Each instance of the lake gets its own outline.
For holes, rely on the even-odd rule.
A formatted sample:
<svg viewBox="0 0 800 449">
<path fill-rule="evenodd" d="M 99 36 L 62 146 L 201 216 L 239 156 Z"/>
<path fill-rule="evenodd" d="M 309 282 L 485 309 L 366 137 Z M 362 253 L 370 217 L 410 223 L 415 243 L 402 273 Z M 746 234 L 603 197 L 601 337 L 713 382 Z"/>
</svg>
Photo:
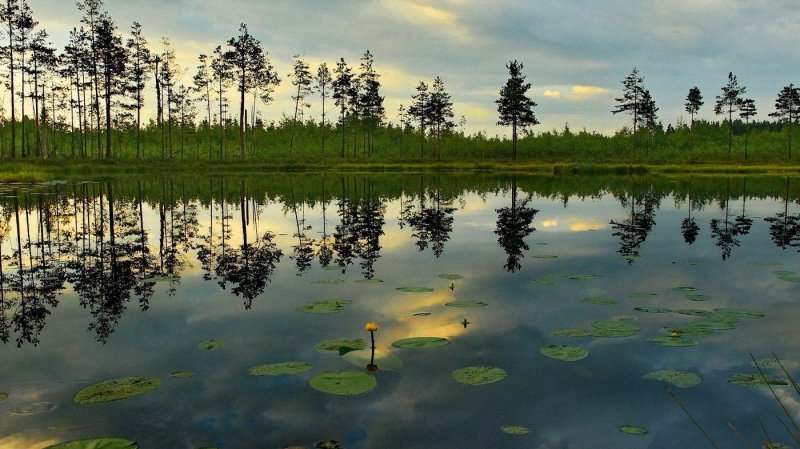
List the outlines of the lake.
<svg viewBox="0 0 800 449">
<path fill-rule="evenodd" d="M 800 371 L 797 324 L 800 320 L 800 178 L 779 176 L 689 177 L 535 176 L 487 174 L 263 174 L 234 177 L 153 177 L 0 185 L 0 318 L 0 393 L 0 449 L 39 448 L 70 440 L 113 437 L 136 441 L 139 448 L 314 448 L 570 448 L 759 447 L 768 442 L 797 446 L 800 395 L 791 381 Z M 365 325 L 376 322 L 374 351 Z"/>
</svg>

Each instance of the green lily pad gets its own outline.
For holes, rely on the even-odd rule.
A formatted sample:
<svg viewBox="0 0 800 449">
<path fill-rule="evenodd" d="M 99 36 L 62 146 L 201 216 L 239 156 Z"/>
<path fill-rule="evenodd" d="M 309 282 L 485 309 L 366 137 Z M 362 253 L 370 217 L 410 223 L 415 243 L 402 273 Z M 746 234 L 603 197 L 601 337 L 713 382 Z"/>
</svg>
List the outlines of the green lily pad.
<svg viewBox="0 0 800 449">
<path fill-rule="evenodd" d="M 777 270 L 779 271 L 772 271 L 773 274 L 780 276 L 791 276 L 796 274 L 795 272 L 791 271 L 781 270 Z"/>
<path fill-rule="evenodd" d="M 399 340 L 392 343 L 392 346 L 398 348 L 426 348 L 441 347 L 450 344 L 450 340 L 438 337 L 415 337 L 413 338 L 408 338 Z"/>
<path fill-rule="evenodd" d="M 699 376 L 690 372 L 671 370 L 660 370 L 645 374 L 642 379 L 663 381 L 673 385 L 679 388 L 688 388 L 693 387 L 701 383 L 701 380 Z"/>
<path fill-rule="evenodd" d="M 377 380 L 368 374 L 360 371 L 346 370 L 339 372 L 326 371 L 316 375 L 309 379 L 309 385 L 316 390 L 330 394 L 342 396 L 354 396 L 369 392 L 377 386 Z"/>
<path fill-rule="evenodd" d="M 115 438 L 99 438 L 97 439 L 91 439 L 75 440 L 46 447 L 45 449 L 135 449 L 139 446 L 133 441 Z"/>
<path fill-rule="evenodd" d="M 702 302 L 711 300 L 713 298 L 709 295 L 703 294 L 689 294 L 684 296 L 688 300 L 698 302 Z"/>
<path fill-rule="evenodd" d="M 619 427 L 619 430 L 624 433 L 629 435 L 638 436 L 647 435 L 648 431 L 642 427 L 630 425 L 624 425 Z"/>
<path fill-rule="evenodd" d="M 320 352 L 334 352 L 339 353 L 341 348 L 351 348 L 354 350 L 363 350 L 366 346 L 365 340 L 361 339 L 346 339 L 343 338 L 339 339 L 335 339 L 325 340 L 316 344 L 315 349 Z"/>
<path fill-rule="evenodd" d="M 746 318 L 761 318 L 767 316 L 764 313 L 757 311 L 749 309 L 735 308 L 718 308 L 713 311 L 720 315 L 725 315 Z"/>
<path fill-rule="evenodd" d="M 707 321 L 718 323 L 729 325 L 735 325 L 741 322 L 741 318 L 737 316 L 729 315 L 722 315 L 715 313 L 705 319 L 709 320 Z"/>
<path fill-rule="evenodd" d="M 463 279 L 463 276 L 456 274 L 440 274 L 438 277 L 442 279 L 449 280 L 458 280 Z"/>
<path fill-rule="evenodd" d="M 559 329 L 551 333 L 552 336 L 559 337 L 587 337 L 591 335 L 592 331 L 587 329 L 567 328 Z"/>
<path fill-rule="evenodd" d="M 636 311 L 646 313 L 670 313 L 674 311 L 670 308 L 655 306 L 644 306 L 642 307 L 637 307 L 633 309 Z"/>
<path fill-rule="evenodd" d="M 592 336 L 608 338 L 617 338 L 633 336 L 640 331 L 640 328 L 630 323 L 617 321 L 600 321 L 592 323 L 593 330 L 592 331 Z"/>
<path fill-rule="evenodd" d="M 800 275 L 793 274 L 795 275 L 782 275 L 777 278 L 781 280 L 788 282 L 799 283 L 800 283 Z"/>
<path fill-rule="evenodd" d="M 433 292 L 434 290 L 433 288 L 421 287 L 402 287 L 394 289 L 401 292 L 414 293 L 424 293 Z"/>
<path fill-rule="evenodd" d="M 0 403 L 3 402 L 8 399 L 8 394 L 6 393 L 0 393 Z"/>
<path fill-rule="evenodd" d="M 628 297 L 634 299 L 643 298 L 647 298 L 651 297 L 658 296 L 658 294 L 654 292 L 634 292 L 630 294 L 629 293 Z"/>
<path fill-rule="evenodd" d="M 715 321 L 707 320 L 702 320 L 704 321 L 699 321 L 687 323 L 684 327 L 688 329 L 710 330 L 713 331 L 730 330 L 736 328 L 733 324 Z"/>
<path fill-rule="evenodd" d="M 293 361 L 279 363 L 260 365 L 249 369 L 248 374 L 255 376 L 271 376 L 294 375 L 303 373 L 312 369 L 312 366 L 305 362 Z"/>
<path fill-rule="evenodd" d="M 169 282 L 175 279 L 174 277 L 170 276 L 161 276 L 157 277 L 153 277 L 147 278 L 141 280 L 142 283 L 154 283 L 152 284 L 158 283 Z"/>
<path fill-rule="evenodd" d="M 537 285 L 544 286 L 551 286 L 555 285 L 555 281 L 551 279 L 547 278 L 548 279 L 542 278 L 544 279 L 537 279 L 533 281 L 532 282 Z"/>
<path fill-rule="evenodd" d="M 672 288 L 672 291 L 681 292 L 692 292 L 697 291 L 697 288 L 688 286 L 679 286 L 681 287 L 676 287 Z"/>
<path fill-rule="evenodd" d="M 754 266 L 763 266 L 768 267 L 775 266 L 779 266 L 783 265 L 782 263 L 773 261 L 749 261 L 748 260 L 747 265 Z"/>
<path fill-rule="evenodd" d="M 530 433 L 531 431 L 528 427 L 507 425 L 501 427 L 500 431 L 507 434 L 516 435 L 521 435 Z"/>
<path fill-rule="evenodd" d="M 85 404 L 107 402 L 115 401 L 137 396 L 153 391 L 159 387 L 162 379 L 156 378 L 143 377 L 139 376 L 111 380 L 92 385 L 81 390 L 75 395 L 74 400 L 76 403 Z"/>
<path fill-rule="evenodd" d="M 419 312 L 412 314 L 412 316 L 417 317 L 424 317 L 429 316 L 432 314 L 429 312 Z"/>
<path fill-rule="evenodd" d="M 781 364 L 783 367 L 792 366 L 796 364 L 786 360 L 781 360 L 779 361 L 774 358 L 767 359 L 758 359 L 751 365 L 757 366 L 761 368 L 768 369 L 781 369 Z"/>
<path fill-rule="evenodd" d="M 714 316 L 714 312 L 706 310 L 698 309 L 679 309 L 674 311 L 676 313 L 689 316 L 709 317 Z"/>
<path fill-rule="evenodd" d="M 194 373 L 189 371 L 175 371 L 177 372 L 172 372 L 170 375 L 175 378 L 189 378 L 194 376 Z"/>
<path fill-rule="evenodd" d="M 455 301 L 453 302 L 449 302 L 444 305 L 448 307 L 465 308 L 475 308 L 484 307 L 488 305 L 487 303 L 480 301 Z"/>
<path fill-rule="evenodd" d="M 766 442 L 768 443 L 764 443 L 763 448 L 766 449 L 791 449 L 791 447 L 787 445 L 782 443 L 772 442 Z"/>
<path fill-rule="evenodd" d="M 617 304 L 617 301 L 613 299 L 600 297 L 594 297 L 590 298 L 586 298 L 582 300 L 583 303 L 595 305 L 612 305 Z"/>
<path fill-rule="evenodd" d="M 470 385 L 479 385 L 488 384 L 500 381 L 507 377 L 506 371 L 500 368 L 491 366 L 477 365 L 479 366 L 472 366 L 455 370 L 452 373 L 452 378 L 459 383 Z"/>
<path fill-rule="evenodd" d="M 325 271 L 341 271 L 347 268 L 344 266 L 333 266 L 329 265 L 322 268 Z"/>
<path fill-rule="evenodd" d="M 707 328 L 701 327 L 667 327 L 664 330 L 674 336 L 705 337 L 706 336 L 718 335 L 718 332 L 714 329 Z"/>
<path fill-rule="evenodd" d="M 545 356 L 551 358 L 563 361 L 572 362 L 584 359 L 590 354 L 587 349 L 581 347 L 566 345 L 549 345 L 540 348 L 540 353 Z"/>
<path fill-rule="evenodd" d="M 593 274 L 578 274 L 576 275 L 571 275 L 570 274 L 569 279 L 574 280 L 593 280 L 602 279 L 603 277 L 604 276 Z"/>
<path fill-rule="evenodd" d="M 787 381 L 781 377 L 771 375 L 751 374 L 730 374 L 729 377 L 728 382 L 733 384 L 751 387 L 766 385 L 781 386 L 786 386 L 790 384 Z"/>
<path fill-rule="evenodd" d="M 383 284 L 384 282 L 383 280 L 379 279 L 360 279 L 362 280 L 357 280 L 353 283 L 369 285 Z"/>
<path fill-rule="evenodd" d="M 559 257 L 555 255 L 532 255 L 534 256 L 530 256 L 534 259 L 556 259 Z"/>
<path fill-rule="evenodd" d="M 226 345 L 224 341 L 216 340 L 208 340 L 198 344 L 198 348 L 202 350 L 208 351 L 222 348 Z"/>
<path fill-rule="evenodd" d="M 674 347 L 686 347 L 695 346 L 698 341 L 680 336 L 679 337 L 665 336 L 658 336 L 648 339 L 649 342 L 657 344 L 661 346 Z"/>
<path fill-rule="evenodd" d="M 305 306 L 295 309 L 300 312 L 314 314 L 329 314 L 338 313 L 344 310 L 346 305 L 352 304 L 352 300 L 340 299 L 331 299 L 327 300 L 321 300 L 309 302 Z"/>
</svg>

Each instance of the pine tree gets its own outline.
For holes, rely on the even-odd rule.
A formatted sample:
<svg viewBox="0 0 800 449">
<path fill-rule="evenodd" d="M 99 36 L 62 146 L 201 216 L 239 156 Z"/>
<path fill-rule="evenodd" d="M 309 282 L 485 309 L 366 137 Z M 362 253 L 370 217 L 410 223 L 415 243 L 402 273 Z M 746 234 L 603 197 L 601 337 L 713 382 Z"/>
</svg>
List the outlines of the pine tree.
<svg viewBox="0 0 800 449">
<path fill-rule="evenodd" d="M 420 159 L 424 159 L 424 145 L 426 137 L 426 128 L 428 123 L 430 103 L 430 98 L 429 87 L 424 81 L 420 81 L 418 86 L 416 88 L 417 93 L 411 97 L 413 101 L 408 110 L 408 113 L 412 120 L 416 121 L 419 125 L 420 135 Z"/>
<path fill-rule="evenodd" d="M 432 90 L 430 95 L 429 120 L 431 126 L 431 130 L 436 143 L 435 156 L 437 160 L 441 160 L 441 141 L 442 135 L 450 131 L 455 127 L 455 123 L 451 120 L 454 116 L 453 105 L 450 94 L 446 92 L 443 80 L 437 76 L 432 85 Z"/>
<path fill-rule="evenodd" d="M 198 59 L 199 64 L 196 69 L 196 72 L 193 78 L 194 87 L 194 91 L 200 95 L 198 100 L 206 102 L 208 143 L 208 158 L 212 159 L 211 123 L 212 125 L 211 112 L 211 86 L 213 82 L 213 78 L 211 70 L 210 63 L 208 56 L 204 54 L 199 54 Z"/>
<path fill-rule="evenodd" d="M 721 94 L 716 97 L 716 102 L 714 111 L 717 115 L 728 114 L 728 159 L 731 159 L 733 132 L 732 121 L 733 113 L 738 111 L 741 103 L 741 98 L 747 92 L 744 86 L 739 86 L 737 78 L 732 72 L 729 72 L 727 85 L 721 88 Z"/>
<path fill-rule="evenodd" d="M 384 97 L 380 96 L 380 87 L 379 76 L 374 67 L 374 57 L 368 49 L 362 57 L 360 66 L 361 72 L 359 75 L 360 93 L 358 97 L 359 116 L 365 129 L 365 148 L 368 155 L 372 156 L 374 148 L 374 131 L 381 123 L 385 115 L 385 110 L 383 105 Z"/>
<path fill-rule="evenodd" d="M 745 119 L 745 160 L 748 160 L 748 149 L 749 127 L 749 119 L 757 114 L 757 111 L 754 100 L 749 98 L 747 99 L 741 99 L 739 103 L 739 109 L 741 118 Z"/>
<path fill-rule="evenodd" d="M 686 98 L 685 108 L 686 112 L 690 114 L 691 118 L 690 135 L 690 148 L 693 148 L 693 137 L 695 116 L 699 111 L 702 105 L 704 104 L 700 89 L 695 86 L 690 89 Z"/>
<path fill-rule="evenodd" d="M 15 85 L 15 60 L 14 51 L 17 32 L 16 23 L 16 19 L 20 8 L 18 0 L 6 0 L 4 4 L 0 7 L 0 19 L 3 23 L 7 37 L 7 44 L 0 49 L 8 61 L 8 70 L 10 82 L 11 124 L 11 131 L 10 154 L 12 159 L 16 157 L 16 105 L 15 96 L 16 92 Z"/>
<path fill-rule="evenodd" d="M 341 158 L 345 159 L 346 134 L 346 130 L 348 106 L 348 100 L 351 96 L 351 92 L 353 89 L 354 76 L 352 70 L 342 57 L 337 63 L 336 69 L 334 71 L 335 77 L 332 82 L 333 95 L 332 96 L 336 105 L 340 110 L 339 125 L 341 129 Z"/>
<path fill-rule="evenodd" d="M 131 29 L 131 36 L 127 42 L 127 47 L 130 57 L 130 63 L 128 66 L 126 91 L 132 96 L 133 102 L 132 108 L 136 110 L 136 155 L 137 159 L 141 158 L 141 112 L 144 105 L 144 97 L 143 92 L 146 85 L 146 78 L 150 72 L 151 60 L 152 55 L 150 51 L 147 47 L 147 42 L 142 33 L 142 26 L 137 22 L 133 22 Z"/>
<path fill-rule="evenodd" d="M 792 139 L 794 126 L 800 118 L 800 89 L 791 84 L 782 89 L 779 93 L 775 103 L 775 112 L 768 115 L 779 119 L 783 119 L 788 126 L 789 131 L 788 150 L 787 158 L 791 161 L 792 155 Z"/>
<path fill-rule="evenodd" d="M 636 153 L 636 136 L 638 127 L 646 121 L 647 109 L 650 105 L 647 102 L 645 96 L 644 79 L 640 74 L 637 68 L 634 67 L 631 73 L 622 81 L 623 89 L 623 96 L 614 100 L 618 103 L 616 108 L 612 110 L 612 114 L 627 113 L 631 115 L 633 127 L 632 133 L 633 155 L 635 159 Z"/>
<path fill-rule="evenodd" d="M 321 147 L 322 155 L 324 158 L 325 148 L 326 132 L 327 128 L 326 119 L 326 110 L 325 106 L 326 100 L 330 95 L 330 89 L 332 81 L 331 73 L 326 63 L 322 63 L 318 68 L 316 78 L 318 91 L 322 101 L 321 112 L 322 110 L 322 119 L 321 123 L 322 131 L 322 138 Z"/>
<path fill-rule="evenodd" d="M 499 120 L 497 124 L 503 126 L 512 126 L 512 136 L 513 148 L 512 159 L 516 162 L 517 154 L 518 127 L 523 130 L 540 123 L 535 116 L 533 109 L 538 105 L 526 95 L 532 85 L 525 82 L 526 77 L 522 74 L 523 64 L 515 60 L 506 65 L 510 76 L 505 85 L 500 92 L 500 98 L 495 102 L 498 106 Z"/>
<path fill-rule="evenodd" d="M 294 117 L 292 123 L 292 129 L 290 143 L 290 156 L 292 152 L 295 136 L 295 131 L 298 119 L 298 115 L 306 97 L 312 93 L 313 78 L 308 64 L 297 55 L 293 56 L 295 60 L 292 73 L 288 75 L 292 78 L 292 85 L 296 87 L 296 93 L 292 97 L 295 103 Z"/>
<path fill-rule="evenodd" d="M 217 97 L 219 112 L 218 122 L 219 128 L 219 150 L 218 159 L 224 159 L 224 141 L 225 115 L 227 108 L 226 90 L 229 84 L 232 80 L 230 71 L 223 53 L 221 46 L 217 46 L 214 51 L 211 63 L 211 69 Z"/>
</svg>

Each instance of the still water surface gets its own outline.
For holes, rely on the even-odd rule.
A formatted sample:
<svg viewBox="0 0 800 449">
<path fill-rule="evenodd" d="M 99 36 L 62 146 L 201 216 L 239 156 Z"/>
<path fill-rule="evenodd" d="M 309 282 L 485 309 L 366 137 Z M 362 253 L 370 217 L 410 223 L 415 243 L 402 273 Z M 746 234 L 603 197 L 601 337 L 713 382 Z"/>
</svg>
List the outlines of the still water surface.
<svg viewBox="0 0 800 449">
<path fill-rule="evenodd" d="M 666 390 L 666 386 L 719 446 L 757 447 L 770 440 L 796 444 L 784 426 L 793 427 L 768 388 L 730 384 L 731 374 L 758 374 L 747 351 L 762 360 L 778 353 L 791 375 L 798 372 L 800 204 L 800 180 L 793 178 L 630 178 L 392 175 L 368 177 L 327 174 L 244 178 L 116 180 L 0 186 L 1 292 L 0 391 L 9 395 L 0 405 L 0 448 L 40 448 L 66 440 L 113 436 L 137 441 L 140 448 L 276 448 L 336 440 L 344 448 L 622 448 L 709 447 L 710 443 Z M 115 402 L 79 405 L 72 398 L 90 384 L 133 376 L 161 378 L 156 391 Z M 367 372 L 378 381 L 375 389 L 357 396 L 336 396 L 311 388 L 308 381 L 323 371 Z M 320 341 L 338 338 L 369 339 L 365 323 L 377 321 L 375 368 L 368 370 L 369 348 L 344 355 L 314 349 Z M 508 376 L 496 383 L 466 386 L 452 379 L 454 370 L 477 365 L 502 368 Z M 297 375 L 256 377 L 247 373 L 254 366 L 289 361 L 307 362 L 313 369 Z M 685 389 L 643 376 L 658 370 L 681 370 L 699 375 L 701 384 Z M 541 347 L 570 344 L 588 350 L 588 356 L 572 363 L 543 356 Z M 443 337 L 451 344 L 433 348 L 394 349 L 391 343 L 409 337 Z M 793 419 L 800 413 L 799 395 L 789 386 L 774 389 Z M 311 302 L 338 299 L 339 313 L 317 314 L 297 311 Z M 632 336 L 611 336 L 600 322 L 622 323 Z M 704 335 L 689 331 L 692 322 L 725 323 Z M 625 425 L 641 426 L 649 433 L 634 437 L 618 430 Z M 444 306 L 455 301 L 480 301 L 485 307 L 468 308 Z M 211 339 L 226 343 L 221 349 L 201 350 L 197 345 Z M 529 428 L 521 436 L 502 432 L 504 425 Z M 648 341 L 656 336 L 668 344 L 679 341 L 691 346 L 664 346 Z M 563 328 L 573 328 L 580 337 L 552 335 Z M 787 378 L 779 366 L 763 373 Z M 171 377 L 177 371 L 193 372 L 192 378 Z M 403 287 L 420 287 L 432 291 L 404 292 Z"/>
</svg>

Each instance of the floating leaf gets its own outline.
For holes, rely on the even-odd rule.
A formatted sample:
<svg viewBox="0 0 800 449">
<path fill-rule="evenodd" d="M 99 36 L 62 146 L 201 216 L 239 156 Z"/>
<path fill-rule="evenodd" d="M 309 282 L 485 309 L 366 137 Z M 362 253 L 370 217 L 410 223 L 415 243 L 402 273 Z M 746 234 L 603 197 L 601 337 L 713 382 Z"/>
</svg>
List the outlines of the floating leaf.
<svg viewBox="0 0 800 449">
<path fill-rule="evenodd" d="M 695 309 L 680 309 L 675 311 L 676 313 L 684 315 L 690 316 L 711 317 L 715 313 L 707 310 Z"/>
<path fill-rule="evenodd" d="M 433 288 L 421 287 L 402 287 L 394 289 L 401 292 L 414 293 L 424 293 L 433 292 L 434 290 Z"/>
<path fill-rule="evenodd" d="M 77 440 L 58 444 L 46 447 L 45 449 L 135 449 L 139 446 L 133 441 L 115 438 L 99 438 L 97 439 L 89 439 Z"/>
<path fill-rule="evenodd" d="M 659 336 L 657 337 L 651 337 L 648 341 L 662 346 L 673 347 L 684 347 L 695 346 L 698 341 L 687 338 L 679 336 L 678 337 L 666 336 Z"/>
<path fill-rule="evenodd" d="M 642 379 L 663 381 L 671 384 L 679 388 L 688 388 L 693 387 L 701 383 L 701 380 L 699 376 L 690 372 L 671 370 L 660 370 L 645 374 Z"/>
<path fill-rule="evenodd" d="M 752 365 L 767 369 L 781 369 L 781 364 L 783 367 L 792 366 L 796 364 L 790 361 L 782 360 L 778 361 L 774 357 L 769 359 L 756 359 L 755 363 L 751 363 Z"/>
<path fill-rule="evenodd" d="M 500 368 L 491 366 L 478 365 L 459 369 L 453 371 L 452 376 L 454 380 L 460 383 L 470 385 L 479 385 L 488 384 L 500 381 L 507 377 L 507 372 Z"/>
<path fill-rule="evenodd" d="M 194 376 L 194 373 L 189 371 L 175 371 L 177 372 L 172 372 L 170 375 L 175 378 L 189 378 Z"/>
<path fill-rule="evenodd" d="M 649 432 L 642 427 L 630 425 L 624 425 L 619 427 L 619 430 L 624 433 L 629 435 L 640 436 L 645 435 Z"/>
<path fill-rule="evenodd" d="M 8 394 L 6 393 L 0 393 L 0 403 L 3 402 L 8 399 Z"/>
<path fill-rule="evenodd" d="M 718 335 L 718 332 L 714 329 L 699 327 L 668 327 L 663 329 L 672 335 L 670 336 L 677 337 L 684 336 L 697 337 L 701 337 L 714 335 Z"/>
<path fill-rule="evenodd" d="M 563 361 L 572 362 L 586 358 L 589 354 L 588 350 L 580 347 L 567 345 L 550 345 L 540 348 L 540 353 L 547 357 Z"/>
<path fill-rule="evenodd" d="M 331 265 L 321 268 L 325 271 L 341 271 L 346 269 L 346 267 L 344 266 L 329 266 Z"/>
<path fill-rule="evenodd" d="M 503 433 L 514 435 L 518 435 L 527 434 L 531 432 L 529 428 L 521 426 L 515 426 L 507 425 L 500 428 Z"/>
<path fill-rule="evenodd" d="M 413 338 L 408 338 L 399 340 L 392 343 L 392 346 L 398 348 L 429 348 L 445 346 L 451 343 L 449 339 L 437 337 L 415 337 Z"/>
<path fill-rule="evenodd" d="M 593 323 L 592 337 L 616 338 L 632 336 L 639 332 L 640 328 L 630 323 L 617 321 L 599 321 Z"/>
<path fill-rule="evenodd" d="M 583 303 L 595 305 L 612 305 L 617 304 L 617 301 L 613 299 L 600 297 L 594 297 L 590 298 L 586 298 L 582 300 Z"/>
<path fill-rule="evenodd" d="M 586 337 L 591 335 L 592 331 L 587 329 L 567 328 L 559 329 L 553 332 L 551 335 L 557 337 L 563 337 L 561 336 L 570 337 Z"/>
<path fill-rule="evenodd" d="M 151 392 L 159 387 L 162 379 L 156 378 L 143 377 L 139 376 L 111 380 L 92 385 L 81 390 L 75 395 L 74 400 L 77 403 L 83 404 L 107 402 L 121 400 Z"/>
<path fill-rule="evenodd" d="M 629 293 L 629 298 L 637 299 L 638 298 L 647 298 L 655 296 L 659 295 L 658 294 L 654 292 L 634 292 L 630 294 Z"/>
<path fill-rule="evenodd" d="M 544 286 L 551 286 L 555 285 L 555 281 L 551 279 L 547 278 L 548 279 L 537 279 L 533 281 L 532 282 L 537 285 Z"/>
<path fill-rule="evenodd" d="M 312 366 L 305 362 L 294 361 L 293 361 L 261 365 L 248 369 L 248 374 L 255 376 L 271 376 L 294 375 L 302 373 L 311 370 Z"/>
<path fill-rule="evenodd" d="M 778 271 L 773 271 L 772 273 L 779 276 L 792 276 L 796 274 L 796 273 L 792 271 L 780 270 Z"/>
<path fill-rule="evenodd" d="M 785 386 L 789 383 L 784 379 L 780 377 L 771 375 L 751 374 L 730 374 L 729 377 L 728 382 L 733 384 L 751 387 L 766 385 Z"/>
<path fill-rule="evenodd" d="M 340 348 L 351 348 L 355 350 L 363 350 L 366 346 L 366 342 L 362 339 L 345 339 L 335 339 L 325 340 L 316 344 L 315 349 L 320 352 L 339 352 Z"/>
<path fill-rule="evenodd" d="M 360 371 L 346 370 L 339 372 L 326 371 L 316 375 L 309 379 L 309 385 L 316 390 L 330 394 L 344 396 L 356 396 L 370 391 L 377 386 L 377 380 L 368 374 Z"/>
<path fill-rule="evenodd" d="M 760 318 L 765 316 L 765 314 L 761 312 L 749 309 L 735 308 L 718 308 L 713 311 L 720 315 L 725 315 L 746 318 Z"/>
<path fill-rule="evenodd" d="M 338 285 L 343 284 L 346 282 L 344 279 L 334 278 L 323 278 L 325 279 L 320 279 L 313 282 L 311 283 L 315 284 L 334 285 Z"/>
<path fill-rule="evenodd" d="M 778 277 L 778 279 L 782 280 L 787 282 L 800 283 L 800 275 L 792 274 L 794 275 L 783 275 Z"/>
<path fill-rule="evenodd" d="M 730 325 L 738 324 L 741 320 L 741 318 L 737 316 L 729 315 L 721 315 L 715 313 L 707 317 L 707 320 L 713 322 Z"/>
<path fill-rule="evenodd" d="M 202 350 L 207 350 L 205 351 L 213 350 L 225 347 L 225 342 L 220 340 L 208 340 L 198 344 L 198 348 Z"/>
<path fill-rule="evenodd" d="M 374 285 L 379 284 L 383 284 L 384 282 L 383 280 L 379 279 L 363 279 L 359 280 L 353 281 L 358 284 Z"/>
<path fill-rule="evenodd" d="M 412 316 L 419 317 L 424 317 L 429 316 L 432 314 L 429 312 L 419 312 L 412 314 Z"/>
<path fill-rule="evenodd" d="M 438 277 L 442 279 L 449 280 L 458 280 L 463 279 L 463 276 L 456 274 L 440 274 Z"/>
<path fill-rule="evenodd" d="M 699 302 L 708 301 L 712 299 L 713 298 L 709 295 L 703 294 L 690 294 L 685 296 L 685 298 L 691 301 Z"/>
<path fill-rule="evenodd" d="M 603 278 L 603 276 L 594 274 L 576 274 L 578 275 L 573 275 L 569 276 L 569 279 L 574 280 L 595 280 Z"/>
<path fill-rule="evenodd" d="M 346 305 L 352 304 L 352 301 L 344 299 L 331 299 L 327 300 L 320 300 L 307 303 L 305 306 L 295 309 L 300 312 L 314 314 L 329 314 L 338 313 L 344 310 Z"/>
<path fill-rule="evenodd" d="M 637 307 L 633 309 L 637 311 L 645 313 L 669 313 L 673 312 L 673 310 L 665 307 L 653 306 L 644 306 L 642 307 Z"/>
<path fill-rule="evenodd" d="M 699 321 L 687 323 L 684 328 L 692 330 L 706 330 L 713 331 L 730 330 L 735 328 L 735 326 L 729 323 L 716 322 L 708 320 Z"/>
<path fill-rule="evenodd" d="M 475 308 L 484 307 L 488 305 L 487 303 L 480 301 L 456 301 L 452 302 L 449 302 L 444 305 L 448 307 L 467 308 Z"/>
<path fill-rule="evenodd" d="M 791 447 L 782 443 L 770 442 L 768 442 L 763 445 L 764 449 L 791 449 Z"/>
<path fill-rule="evenodd" d="M 174 277 L 170 276 L 161 276 L 157 277 L 153 277 L 147 278 L 141 280 L 142 283 L 151 283 L 153 284 L 158 283 L 169 282 L 175 279 Z"/>
<path fill-rule="evenodd" d="M 633 321 L 637 319 L 636 317 L 627 315 L 619 315 L 612 317 L 613 321 Z"/>
<path fill-rule="evenodd" d="M 534 256 L 530 256 L 534 259 L 556 259 L 559 257 L 555 255 L 532 255 Z"/>
<path fill-rule="evenodd" d="M 672 291 L 681 292 L 693 292 L 697 290 L 697 288 L 688 286 L 679 286 L 681 287 L 676 287 L 672 288 Z"/>
<path fill-rule="evenodd" d="M 774 266 L 779 266 L 783 265 L 782 263 L 773 261 L 749 261 L 748 260 L 747 265 L 754 266 L 763 266 L 767 267 Z"/>
</svg>

